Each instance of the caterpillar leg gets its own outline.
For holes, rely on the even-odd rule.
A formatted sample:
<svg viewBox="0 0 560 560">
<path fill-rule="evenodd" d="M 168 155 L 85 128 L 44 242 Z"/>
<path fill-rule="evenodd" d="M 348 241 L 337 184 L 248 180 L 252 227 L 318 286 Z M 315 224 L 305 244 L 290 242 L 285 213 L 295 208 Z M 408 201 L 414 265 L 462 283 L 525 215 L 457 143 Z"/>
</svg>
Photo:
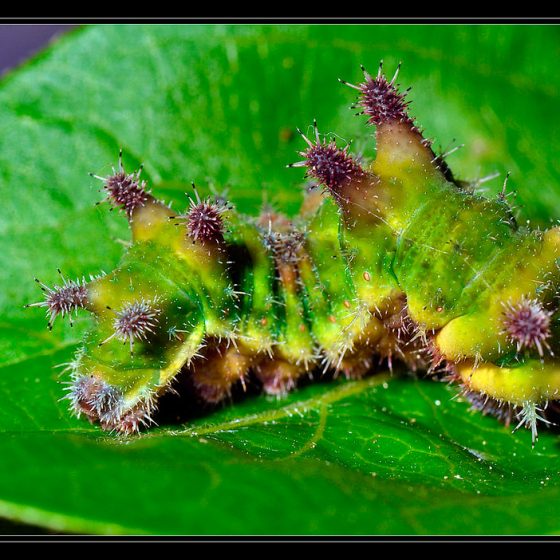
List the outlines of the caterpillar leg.
<svg viewBox="0 0 560 560">
<path fill-rule="evenodd" d="M 201 399 L 206 403 L 215 404 L 230 396 L 232 388 L 237 382 L 244 387 L 249 371 L 254 359 L 251 355 L 245 353 L 229 341 L 221 342 L 212 339 L 206 342 L 206 348 L 201 351 L 201 356 L 193 362 L 191 366 L 193 383 Z"/>
<path fill-rule="evenodd" d="M 531 430 L 534 443 L 537 437 L 537 422 L 550 423 L 542 414 L 548 405 L 549 401 L 556 401 L 560 399 L 560 363 L 550 360 L 529 360 L 514 367 L 501 367 L 488 363 L 476 365 L 470 360 L 455 366 L 457 373 L 464 387 L 471 392 L 490 399 L 495 403 L 513 408 L 518 423 L 516 427 L 525 426 Z"/>
</svg>

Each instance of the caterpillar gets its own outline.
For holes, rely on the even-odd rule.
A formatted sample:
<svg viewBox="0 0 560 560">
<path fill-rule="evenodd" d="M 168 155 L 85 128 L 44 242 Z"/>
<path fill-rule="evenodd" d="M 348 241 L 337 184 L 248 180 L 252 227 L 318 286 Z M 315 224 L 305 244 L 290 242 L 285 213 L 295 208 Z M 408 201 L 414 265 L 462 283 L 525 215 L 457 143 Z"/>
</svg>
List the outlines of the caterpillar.
<svg viewBox="0 0 560 560">
<path fill-rule="evenodd" d="M 120 151 L 118 166 L 106 177 L 97 176 L 109 203 L 122 212 L 130 224 L 132 241 L 114 272 L 87 280 L 66 280 L 51 288 L 36 279 L 45 298 L 27 307 L 45 307 L 49 329 L 57 317 L 72 317 L 80 308 L 92 312 L 96 318 L 71 364 L 67 397 L 72 411 L 108 430 L 130 435 L 152 424 L 159 397 L 171 390 L 180 372 L 188 376 L 191 389 L 202 402 L 214 404 L 227 400 L 233 389 L 255 380 L 266 394 L 280 397 L 296 387 L 301 378 L 328 371 L 356 380 L 372 371 L 376 361 L 392 367 L 395 359 L 412 371 L 436 375 L 449 382 L 480 412 L 530 430 L 534 444 L 539 423 L 547 423 L 546 404 L 560 400 L 560 362 L 556 359 L 559 343 L 560 228 L 541 230 L 518 225 L 504 189 L 495 199 L 482 197 L 471 184 L 458 180 L 409 114 L 406 92 L 396 82 L 400 67 L 390 80 L 381 66 L 375 75 L 362 68 L 363 80 L 356 85 L 340 80 L 358 94 L 354 107 L 376 131 L 376 158 L 368 164 L 320 132 L 315 121 L 311 134 L 301 134 L 300 160 L 287 167 L 302 168 L 313 187 L 306 191 L 300 214 L 292 218 L 270 210 L 257 217 L 243 216 L 223 196 L 200 197 L 194 183 L 187 210 L 179 214 L 153 196 L 139 171 L 126 172 Z"/>
</svg>

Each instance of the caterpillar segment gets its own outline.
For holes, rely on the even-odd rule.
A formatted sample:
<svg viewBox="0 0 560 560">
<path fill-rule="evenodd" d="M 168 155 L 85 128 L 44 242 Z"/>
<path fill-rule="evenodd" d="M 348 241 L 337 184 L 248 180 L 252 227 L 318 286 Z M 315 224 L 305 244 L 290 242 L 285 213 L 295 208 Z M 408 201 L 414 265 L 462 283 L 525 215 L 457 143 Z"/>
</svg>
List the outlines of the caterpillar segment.
<svg viewBox="0 0 560 560">
<path fill-rule="evenodd" d="M 503 191 L 495 200 L 484 198 L 455 178 L 442 156 L 438 156 L 408 113 L 407 91 L 400 93 L 395 76 L 389 81 L 380 67 L 375 77 L 364 70 L 363 81 L 357 85 L 342 82 L 358 92 L 356 106 L 375 129 L 377 154 L 373 162 L 365 166 L 345 148 L 322 136 L 315 121 L 311 138 L 304 135 L 300 161 L 288 167 L 303 168 L 313 187 L 307 190 L 300 215 L 290 219 L 268 208 L 259 218 L 244 217 L 222 199 L 200 199 L 196 187 L 184 214 L 177 214 L 149 193 L 138 172 L 126 174 L 121 155 L 112 175 L 101 179 L 109 202 L 124 212 L 132 230 L 132 243 L 113 273 L 88 281 L 65 281 L 52 289 L 40 283 L 45 299 L 31 306 L 45 306 L 50 325 L 58 315 L 70 315 L 82 307 L 95 314 L 95 322 L 73 362 L 68 396 L 72 410 L 109 430 L 130 434 L 153 422 L 158 397 L 170 389 L 179 372 L 186 371 L 200 400 L 213 404 L 229 399 L 233 388 L 255 379 L 267 394 L 280 397 L 298 385 L 299 378 L 330 370 L 350 378 L 362 377 L 383 363 L 392 368 L 396 360 L 412 371 L 443 374 L 476 409 L 519 427 L 529 427 L 535 440 L 549 402 L 560 401 L 560 342 L 558 305 L 560 229 L 541 231 L 518 225 Z"/>
</svg>

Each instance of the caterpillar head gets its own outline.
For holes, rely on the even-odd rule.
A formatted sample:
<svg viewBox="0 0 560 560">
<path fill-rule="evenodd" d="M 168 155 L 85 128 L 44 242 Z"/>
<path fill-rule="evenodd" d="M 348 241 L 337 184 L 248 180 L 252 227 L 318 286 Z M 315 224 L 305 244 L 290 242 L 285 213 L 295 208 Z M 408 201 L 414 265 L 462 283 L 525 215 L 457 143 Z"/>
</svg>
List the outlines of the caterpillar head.
<svg viewBox="0 0 560 560">
<path fill-rule="evenodd" d="M 45 294 L 45 300 L 30 304 L 25 307 L 45 307 L 47 312 L 48 322 L 48 328 L 52 329 L 54 321 L 58 316 L 65 317 L 67 314 L 72 322 L 71 314 L 81 308 L 85 308 L 87 304 L 87 291 L 85 279 L 73 281 L 65 279 L 59 269 L 58 271 L 62 279 L 62 285 L 55 285 L 52 289 L 36 278 L 35 280 Z"/>
<path fill-rule="evenodd" d="M 219 333 L 224 322 L 220 314 L 229 307 L 221 282 L 223 265 L 206 251 L 208 227 L 200 227 L 195 231 L 199 242 L 193 245 L 191 223 L 177 229 L 172 211 L 165 205 L 152 199 L 146 199 L 145 203 L 126 211 L 131 223 L 134 242 L 128 249 L 119 265 L 112 273 L 86 281 L 62 279 L 61 283 L 51 288 L 37 280 L 44 294 L 44 300 L 30 305 L 46 308 L 49 328 L 57 317 L 69 316 L 82 307 L 94 313 L 94 322 L 72 365 L 72 378 L 68 391 L 68 399 L 75 414 L 84 416 L 108 430 L 126 433 L 134 432 L 151 422 L 158 397 L 166 391 L 182 367 L 195 357 L 206 333 L 213 329 Z M 208 300 L 209 289 L 200 289 L 205 281 L 215 284 L 221 299 Z M 202 202 L 192 206 L 188 215 L 201 210 Z M 222 229 L 221 214 L 217 214 L 216 226 Z"/>
<path fill-rule="evenodd" d="M 100 423 L 104 429 L 125 433 L 135 432 L 152 422 L 158 396 L 168 391 L 179 370 L 197 356 L 206 336 L 231 337 L 236 310 L 236 293 L 226 273 L 225 244 L 225 213 L 231 209 L 225 201 L 200 198 L 193 183 L 195 196 L 185 214 L 174 215 L 169 207 L 151 196 L 139 178 L 141 169 L 134 173 L 124 172 L 121 150 L 117 169 L 107 177 L 93 176 L 102 181 L 109 202 L 124 211 L 130 223 L 133 241 L 118 267 L 109 275 L 91 279 L 89 283 L 62 278 L 62 283 L 51 288 L 36 280 L 44 294 L 44 300 L 28 305 L 46 308 L 49 328 L 58 316 L 69 316 L 80 308 L 86 308 L 95 315 L 94 324 L 71 366 L 72 376 L 67 397 L 75 414 Z"/>
</svg>

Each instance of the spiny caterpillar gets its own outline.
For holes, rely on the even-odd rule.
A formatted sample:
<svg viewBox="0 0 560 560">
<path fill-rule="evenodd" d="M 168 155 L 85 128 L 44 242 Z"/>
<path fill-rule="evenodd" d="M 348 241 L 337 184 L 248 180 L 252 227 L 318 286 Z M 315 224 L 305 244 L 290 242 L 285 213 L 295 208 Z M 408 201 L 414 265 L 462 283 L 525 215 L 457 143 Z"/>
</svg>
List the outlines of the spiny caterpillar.
<svg viewBox="0 0 560 560">
<path fill-rule="evenodd" d="M 287 167 L 304 167 L 307 176 L 323 188 L 307 193 L 300 215 L 292 219 L 271 211 L 256 218 L 243 216 L 220 197 L 201 199 L 196 191 L 185 214 L 177 214 L 151 194 L 137 172 L 125 173 L 121 158 L 112 175 L 100 178 L 108 201 L 124 212 L 130 224 L 133 240 L 116 271 L 88 282 L 67 280 L 51 289 L 40 283 L 46 299 L 32 305 L 46 307 L 49 322 L 83 308 L 95 313 L 95 327 L 88 333 L 71 366 L 70 400 L 72 410 L 107 430 L 130 434 L 151 423 L 158 397 L 170 390 L 180 371 L 187 374 L 198 397 L 209 404 L 224 401 L 237 386 L 256 379 L 266 394 L 281 396 L 295 387 L 300 377 L 331 370 L 354 380 L 371 371 L 376 362 L 399 360 L 411 370 L 437 374 L 456 384 L 474 408 L 530 429 L 534 440 L 548 402 L 560 400 L 560 363 L 555 357 L 560 342 L 558 295 L 559 284 L 560 228 L 537 231 L 517 224 L 504 191 L 495 199 L 482 198 L 470 184 L 456 180 L 442 156 L 437 156 L 408 112 L 407 91 L 400 94 L 395 75 L 389 82 L 381 68 L 372 76 L 362 67 L 364 78 L 357 86 L 343 82 L 358 92 L 356 106 L 376 130 L 376 159 L 365 167 L 349 150 L 322 136 L 315 122 L 311 139 L 302 133 L 301 160 Z"/>
</svg>

